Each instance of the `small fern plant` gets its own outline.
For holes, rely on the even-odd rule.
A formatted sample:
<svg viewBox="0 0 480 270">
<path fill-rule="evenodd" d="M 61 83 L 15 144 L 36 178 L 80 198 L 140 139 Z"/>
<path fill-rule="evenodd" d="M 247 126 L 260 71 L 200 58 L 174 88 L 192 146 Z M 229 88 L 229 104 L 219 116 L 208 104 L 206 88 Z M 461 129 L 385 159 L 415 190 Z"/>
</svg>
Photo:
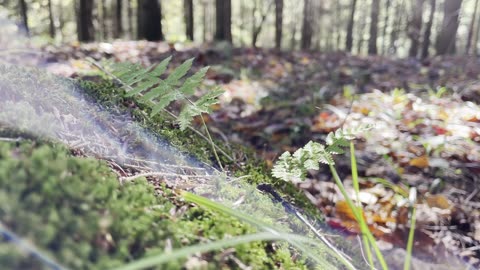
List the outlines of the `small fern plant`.
<svg viewBox="0 0 480 270">
<path fill-rule="evenodd" d="M 123 85 L 126 92 L 125 97 L 131 97 L 137 95 L 151 107 L 151 117 L 162 111 L 166 112 L 171 116 L 175 118 L 182 131 L 187 128 L 191 129 L 203 138 L 210 142 L 212 149 L 219 166 L 223 170 L 217 150 L 224 154 L 230 161 L 234 160 L 224 150 L 215 145 L 204 120 L 202 113 L 211 113 L 211 106 L 219 102 L 219 97 L 225 92 L 220 87 L 216 87 L 212 90 L 192 101 L 196 89 L 200 86 L 204 79 L 209 67 L 204 67 L 191 76 L 186 76 L 191 69 L 194 58 L 188 59 L 170 73 L 166 78 L 162 79 L 172 58 L 170 56 L 159 63 L 148 68 L 141 67 L 141 65 L 127 62 L 115 63 L 110 61 L 100 64 L 91 59 L 88 60 L 100 69 Z M 195 129 L 191 128 L 190 124 L 195 116 L 200 116 L 207 136 L 205 137 Z M 183 105 L 178 116 L 172 113 L 166 109 L 168 105 L 175 101 L 183 101 Z"/>
<path fill-rule="evenodd" d="M 194 58 L 188 59 L 175 69 L 164 79 L 159 78 L 165 73 L 171 60 L 170 56 L 157 65 L 149 68 L 144 68 L 140 65 L 126 62 L 122 63 L 109 64 L 112 74 L 125 85 L 127 97 L 138 95 L 142 95 L 141 99 L 146 102 L 152 102 L 151 107 L 151 116 L 158 114 L 174 101 L 185 101 L 177 120 L 181 130 L 185 130 L 195 116 L 201 116 L 202 113 L 211 113 L 211 106 L 218 103 L 218 97 L 225 93 L 221 88 L 217 87 L 201 96 L 195 101 L 191 100 L 196 88 L 199 87 L 203 80 L 209 67 L 204 67 L 191 76 L 184 79 L 191 68 Z"/>
<path fill-rule="evenodd" d="M 277 178 L 281 179 L 285 181 L 296 182 L 304 181 L 307 175 L 308 170 L 319 170 L 319 164 L 335 165 L 333 155 L 346 153 L 345 152 L 344 148 L 349 147 L 351 140 L 355 139 L 358 134 L 372 128 L 369 126 L 363 126 L 353 129 L 339 129 L 334 132 L 329 133 L 326 138 L 326 144 L 324 145 L 317 142 L 309 141 L 304 147 L 300 148 L 293 153 L 293 155 L 289 152 L 284 152 L 272 169 L 272 175 Z"/>
<path fill-rule="evenodd" d="M 345 199 L 355 218 L 359 225 L 361 232 L 363 245 L 367 255 L 368 263 L 373 270 L 374 263 L 371 249 L 372 247 L 379 262 L 383 270 L 389 269 L 386 262 L 377 244 L 375 239 L 368 226 L 361 207 L 355 204 L 348 194 L 335 168 L 334 155 L 345 153 L 345 148 L 350 147 L 352 174 L 353 183 L 357 198 L 359 193 L 358 172 L 357 172 L 353 140 L 361 133 L 372 128 L 370 125 L 366 125 L 351 129 L 339 129 L 328 134 L 325 141 L 325 145 L 315 142 L 310 141 L 303 147 L 298 149 L 292 154 L 288 152 L 283 153 L 272 169 L 272 175 L 277 178 L 294 183 L 304 181 L 309 170 L 319 170 L 319 163 L 327 164 L 329 167 L 335 182 Z"/>
</svg>

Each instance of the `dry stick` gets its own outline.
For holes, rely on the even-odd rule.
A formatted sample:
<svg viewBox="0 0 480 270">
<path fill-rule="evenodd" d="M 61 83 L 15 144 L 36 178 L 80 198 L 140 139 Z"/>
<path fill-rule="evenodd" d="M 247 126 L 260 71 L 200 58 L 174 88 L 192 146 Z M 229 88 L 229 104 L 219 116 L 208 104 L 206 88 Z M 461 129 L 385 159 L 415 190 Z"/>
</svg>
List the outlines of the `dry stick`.
<svg viewBox="0 0 480 270">
<path fill-rule="evenodd" d="M 127 177 L 123 177 L 119 179 L 123 182 L 127 181 L 131 181 L 141 177 L 159 176 L 170 177 L 178 177 L 197 178 L 208 178 L 213 176 L 211 175 L 193 175 L 179 174 L 173 173 L 155 172 L 149 172 L 145 173 L 141 173 L 133 176 Z"/>
<path fill-rule="evenodd" d="M 129 89 L 130 91 L 134 89 L 133 88 L 125 83 L 113 74 L 104 68 L 92 58 L 86 58 L 86 61 L 92 64 L 106 74 L 122 85 Z M 228 154 L 222 149 L 213 143 L 212 146 L 216 149 L 232 162 L 239 168 L 241 168 L 241 166 Z M 190 126 L 187 126 L 188 128 L 199 136 L 203 139 L 210 142 L 208 138 L 200 132 Z M 162 110 L 165 112 L 175 119 L 178 119 L 178 116 L 177 116 L 171 112 L 165 109 Z"/>
</svg>

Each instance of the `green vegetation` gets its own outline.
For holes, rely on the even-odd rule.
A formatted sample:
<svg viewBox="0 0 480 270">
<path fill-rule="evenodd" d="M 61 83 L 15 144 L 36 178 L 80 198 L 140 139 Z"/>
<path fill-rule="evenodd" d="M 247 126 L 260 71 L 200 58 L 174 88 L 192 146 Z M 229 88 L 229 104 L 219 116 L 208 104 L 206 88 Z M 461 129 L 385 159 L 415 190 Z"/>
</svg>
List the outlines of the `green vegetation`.
<svg viewBox="0 0 480 270">
<path fill-rule="evenodd" d="M 91 159 L 72 157 L 64 147 L 58 145 L 24 142 L 17 146 L 13 143 L 0 143 L 0 179 L 1 205 L 0 218 L 3 223 L 20 235 L 27 237 L 41 249 L 61 264 L 74 269 L 109 269 L 150 254 L 155 254 L 169 248 L 175 248 L 213 241 L 254 232 L 254 228 L 230 216 L 193 206 L 185 202 L 168 188 L 161 186 L 155 188 L 142 179 L 120 185 L 116 177 L 104 162 Z M 273 252 L 267 243 L 255 241 L 237 246 L 232 256 L 256 269 L 268 269 L 281 265 L 286 268 L 303 268 L 301 261 L 292 261 L 287 245 L 279 244 Z M 1 243 L 0 248 L 0 258 L 4 267 L 14 269 L 28 269 L 36 266 L 34 259 L 23 257 L 15 252 L 8 243 Z M 208 269 L 237 268 L 234 261 L 226 255 L 209 252 L 198 258 L 199 264 Z M 171 260 L 155 269 L 179 269 L 187 259 Z"/>
<path fill-rule="evenodd" d="M 347 192 L 336 170 L 333 155 L 345 153 L 344 147 L 350 147 L 351 163 L 351 172 L 354 190 L 357 198 L 359 198 L 359 183 L 357 165 L 353 141 L 358 134 L 371 128 L 368 126 L 352 129 L 339 129 L 334 132 L 330 132 L 326 139 L 326 146 L 316 142 L 311 141 L 301 148 L 295 151 L 293 155 L 286 151 L 279 159 L 272 170 L 273 176 L 288 182 L 296 182 L 305 180 L 308 170 L 319 170 L 319 163 L 327 164 L 329 167 L 334 180 L 359 225 L 362 237 L 362 241 L 370 267 L 373 270 L 375 265 L 371 249 L 373 248 L 378 262 L 384 270 L 389 269 L 387 264 L 376 242 L 375 238 L 370 230 L 359 201 L 356 205 L 351 197 Z M 412 253 L 415 228 L 415 209 L 414 205 L 416 198 L 415 189 L 412 189 L 410 198 L 411 210 L 411 223 L 407 245 L 407 256 L 404 265 L 404 270 L 410 269 L 410 261 Z"/>
</svg>

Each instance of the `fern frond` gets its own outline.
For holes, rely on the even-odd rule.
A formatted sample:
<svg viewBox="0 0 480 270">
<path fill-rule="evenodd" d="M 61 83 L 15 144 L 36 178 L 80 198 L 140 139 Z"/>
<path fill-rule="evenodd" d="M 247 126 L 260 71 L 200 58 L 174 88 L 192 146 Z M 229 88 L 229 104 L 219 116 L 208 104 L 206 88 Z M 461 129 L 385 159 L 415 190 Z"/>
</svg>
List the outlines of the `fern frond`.
<svg viewBox="0 0 480 270">
<path fill-rule="evenodd" d="M 202 96 L 196 101 L 192 103 L 186 105 L 181 112 L 178 117 L 178 121 L 180 126 L 180 129 L 183 130 L 187 127 L 193 117 L 200 115 L 203 113 L 211 113 L 211 106 L 218 103 L 218 97 L 224 93 L 224 90 L 218 88 L 208 92 Z"/>
<path fill-rule="evenodd" d="M 190 101 L 189 97 L 195 93 L 195 89 L 200 86 L 208 70 L 208 67 L 203 68 L 190 77 L 184 78 L 192 67 L 193 58 L 187 60 L 171 72 L 169 76 L 163 80 L 159 78 L 166 72 L 172 57 L 168 57 L 157 65 L 146 69 L 137 64 L 125 63 L 119 63 L 109 64 L 108 66 L 112 71 L 111 73 L 119 79 L 126 87 L 127 93 L 124 95 L 128 97 L 142 94 L 141 100 L 147 102 L 151 102 L 152 116 L 157 114 L 164 109 L 171 103 L 175 101 L 182 101 L 185 103 L 177 120 L 182 130 L 184 130 L 195 116 L 211 112 L 211 105 L 218 103 L 218 98 L 224 91 L 220 89 L 215 89 L 200 97 L 195 101 Z"/>
<path fill-rule="evenodd" d="M 272 169 L 272 175 L 277 178 L 287 181 L 297 182 L 305 180 L 308 170 L 319 170 L 319 163 L 334 165 L 333 155 L 338 154 L 342 154 L 345 152 L 344 148 L 349 147 L 350 143 L 349 141 L 354 139 L 361 132 L 363 132 L 371 128 L 371 126 L 362 126 L 355 129 L 339 129 L 335 132 L 331 132 L 327 135 L 326 142 L 326 146 L 319 143 L 310 141 L 303 147 L 295 151 L 292 156 L 289 152 L 283 153 Z"/>
</svg>

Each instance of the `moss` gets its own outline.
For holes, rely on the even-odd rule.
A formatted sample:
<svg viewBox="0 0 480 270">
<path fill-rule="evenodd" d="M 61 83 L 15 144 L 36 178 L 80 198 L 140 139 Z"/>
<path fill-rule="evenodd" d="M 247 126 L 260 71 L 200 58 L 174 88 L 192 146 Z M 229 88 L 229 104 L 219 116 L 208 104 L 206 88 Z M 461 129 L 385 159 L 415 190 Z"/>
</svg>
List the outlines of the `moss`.
<svg viewBox="0 0 480 270">
<path fill-rule="evenodd" d="M 252 227 L 248 226 L 234 218 L 221 215 L 185 203 L 170 190 L 163 186 L 157 187 L 157 191 L 144 179 L 121 185 L 106 164 L 98 160 L 72 157 L 63 146 L 48 144 L 34 144 L 26 142 L 18 146 L 12 143 L 0 143 L 0 220 L 18 234 L 27 237 L 41 249 L 46 250 L 49 255 L 68 267 L 76 269 L 106 269 L 118 266 L 146 255 L 161 252 L 170 244 L 173 249 L 206 241 L 212 241 L 255 231 Z M 269 243 L 254 242 L 236 247 L 233 254 L 240 261 L 257 269 L 271 269 L 274 265 L 302 267 L 301 261 L 293 262 L 287 248 L 282 246 L 274 252 L 266 248 Z M 0 243 L 0 257 L 3 267 L 15 269 L 25 269 L 40 268 L 33 258 L 26 258 L 19 254 L 15 256 L 5 243 Z M 218 252 L 201 255 L 207 260 L 206 269 L 224 269 L 239 268 L 234 261 Z M 184 264 L 185 259 L 159 267 L 158 269 L 178 269 Z M 188 209 L 182 214 L 175 214 L 180 209 Z"/>
</svg>

